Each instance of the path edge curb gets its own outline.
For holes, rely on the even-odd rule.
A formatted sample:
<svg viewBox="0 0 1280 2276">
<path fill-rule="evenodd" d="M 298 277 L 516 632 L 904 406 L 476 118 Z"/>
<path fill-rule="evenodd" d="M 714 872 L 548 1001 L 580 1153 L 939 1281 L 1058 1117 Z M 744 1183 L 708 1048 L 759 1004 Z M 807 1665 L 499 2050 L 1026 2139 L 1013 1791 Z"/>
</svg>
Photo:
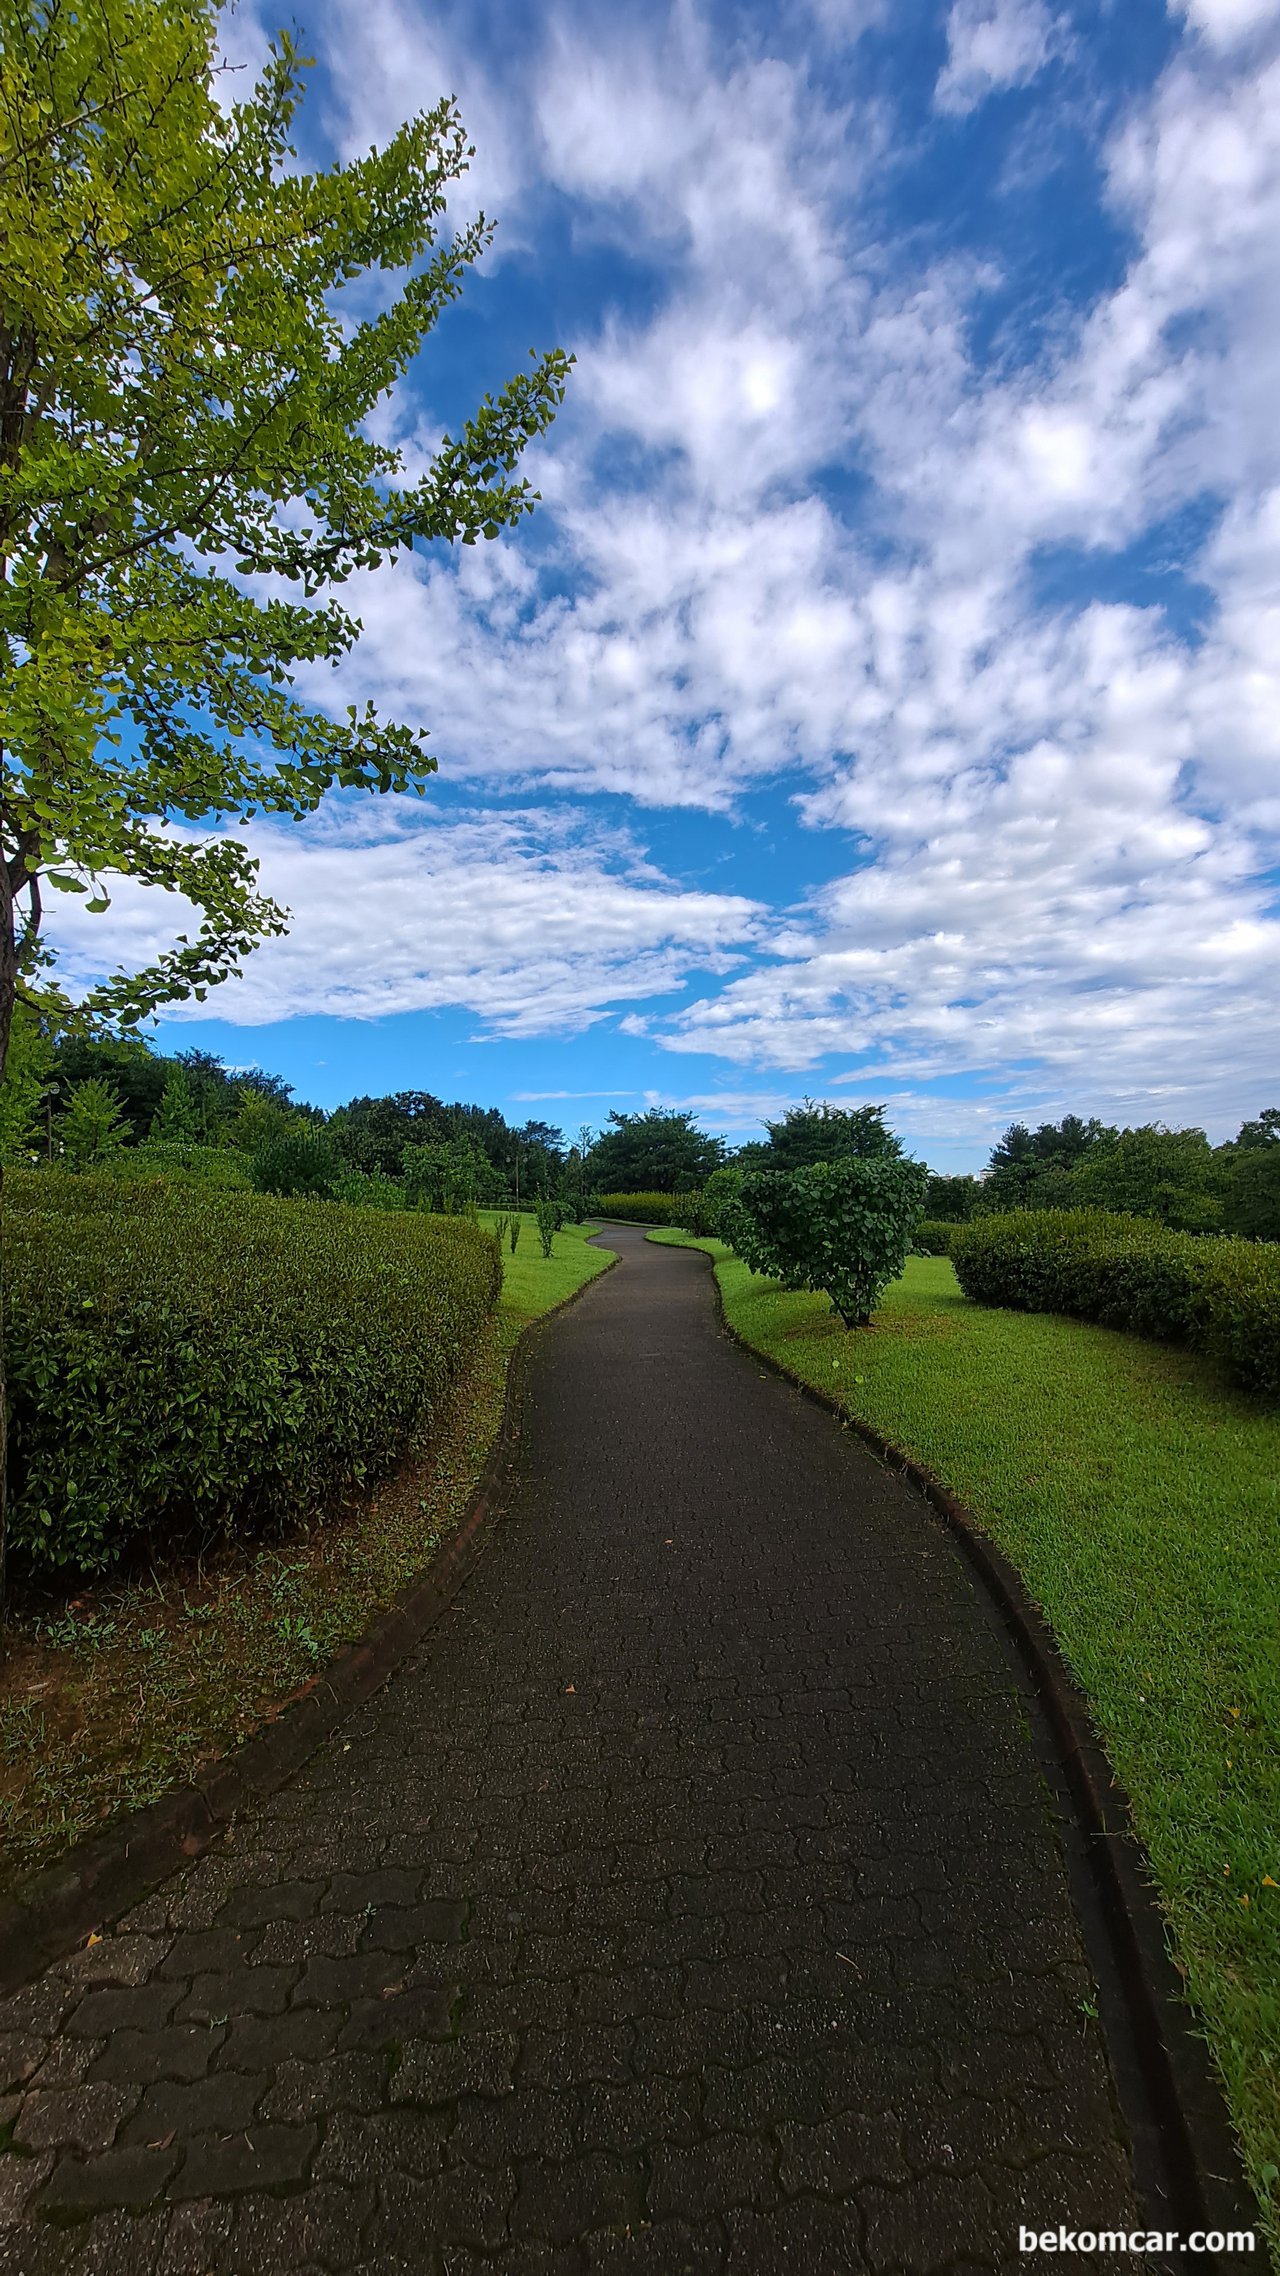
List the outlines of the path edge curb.
<svg viewBox="0 0 1280 2276">
<path fill-rule="evenodd" d="M 131 1909 L 172 1873 L 204 1852 L 246 1806 L 265 1799 L 298 1770 L 353 1710 L 376 1692 L 432 1627 L 467 1577 L 500 1519 L 503 1496 L 520 1438 L 524 1391 L 536 1341 L 547 1325 L 603 1278 L 620 1261 L 615 1253 L 598 1273 L 523 1328 L 510 1354 L 500 1422 L 458 1527 L 425 1567 L 405 1583 L 360 1638 L 341 1647 L 324 1669 L 244 1742 L 159 1798 L 75 1843 L 59 1859 L 10 1889 L 0 1901 L 0 1998 L 20 1989 L 98 1928 Z"/>
<path fill-rule="evenodd" d="M 1077 1824 L 1124 2005 L 1136 2063 L 1158 2147 L 1169 2227 L 1214 2229 L 1252 2228 L 1267 2247 L 1215 2067 L 1178 1979 L 1151 1869 L 1135 1829 L 1131 1802 L 1108 1759 L 1088 1705 L 1048 1622 L 1017 1571 L 966 1505 L 923 1464 L 740 1332 L 729 1320 L 714 1257 L 697 1248 L 710 1267 L 720 1325 L 733 1343 L 851 1431 L 886 1467 L 905 1477 L 945 1525 L 982 1585 L 1005 1629 L 1044 1722 Z M 1201 2267 L 1232 2265 L 1206 2252 L 1196 2256 Z"/>
</svg>

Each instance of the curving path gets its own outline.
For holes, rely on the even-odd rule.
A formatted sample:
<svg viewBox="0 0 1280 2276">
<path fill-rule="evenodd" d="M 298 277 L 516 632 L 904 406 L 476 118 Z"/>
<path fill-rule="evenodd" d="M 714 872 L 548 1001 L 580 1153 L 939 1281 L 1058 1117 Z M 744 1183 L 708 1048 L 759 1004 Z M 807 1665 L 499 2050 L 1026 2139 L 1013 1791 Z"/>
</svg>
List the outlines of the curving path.
<svg viewBox="0 0 1280 2276">
<path fill-rule="evenodd" d="M 951 1543 L 907 1486 L 723 1335 L 703 1257 L 609 1230 L 624 1261 L 542 1334 L 530 1378 L 521 1454 L 503 1523 L 459 1595 L 409 1661 L 260 1811 L 103 1938 L 0 2006 L 4 2073 L 26 2090 L 0 2107 L 19 2148 L 0 2157 L 0 2266 L 18 2276 L 210 2276 L 367 2270 L 380 2276 L 619 2275 L 852 2276 L 852 2272 L 1022 2266 L 1018 2227 L 1143 2225 L 1053 1808 L 1000 1634 Z"/>
</svg>

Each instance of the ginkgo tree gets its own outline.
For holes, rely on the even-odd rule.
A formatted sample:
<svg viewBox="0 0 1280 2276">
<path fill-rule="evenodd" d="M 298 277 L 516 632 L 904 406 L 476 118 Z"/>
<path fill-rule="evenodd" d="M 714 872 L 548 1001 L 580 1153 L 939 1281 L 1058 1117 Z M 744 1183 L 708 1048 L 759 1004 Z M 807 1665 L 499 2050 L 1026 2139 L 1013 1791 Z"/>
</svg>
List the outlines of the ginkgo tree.
<svg viewBox="0 0 1280 2276">
<path fill-rule="evenodd" d="M 332 589 L 416 545 L 493 537 L 529 511 L 536 496 L 517 464 L 562 403 L 570 357 L 555 349 L 532 361 L 440 442 L 424 473 L 406 484 L 398 451 L 373 435 L 370 415 L 396 385 L 492 235 L 483 214 L 455 229 L 445 204 L 472 154 L 452 99 L 406 122 L 380 151 L 324 170 L 307 167 L 292 141 L 307 61 L 282 31 L 252 86 L 221 62 L 217 10 L 205 0 L 0 0 L 0 1074 L 16 996 L 38 958 L 42 907 L 51 890 L 79 894 L 100 911 L 120 876 L 182 895 L 199 920 L 146 970 L 114 974 L 88 1001 L 98 1013 L 127 1023 L 225 978 L 256 941 L 286 926 L 235 826 L 261 813 L 303 818 L 331 788 L 411 791 L 435 768 L 421 732 L 362 707 L 336 718 L 300 698 L 293 672 L 346 653 L 360 629 Z"/>
</svg>

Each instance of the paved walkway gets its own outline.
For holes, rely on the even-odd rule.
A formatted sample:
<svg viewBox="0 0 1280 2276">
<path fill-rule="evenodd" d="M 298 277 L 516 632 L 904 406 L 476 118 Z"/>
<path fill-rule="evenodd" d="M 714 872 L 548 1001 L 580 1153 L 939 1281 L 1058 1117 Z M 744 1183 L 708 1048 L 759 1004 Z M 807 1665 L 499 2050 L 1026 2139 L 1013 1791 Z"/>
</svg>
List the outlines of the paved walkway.
<svg viewBox="0 0 1280 2276">
<path fill-rule="evenodd" d="M 210 2276 L 367 2270 L 378 2275 L 661 2276 L 827 2276 L 1020 2264 L 1018 2225 L 1112 2226 L 1136 2220 L 1130 2169 L 1053 1817 L 997 1631 L 952 1545 L 907 1487 L 720 1333 L 704 1260 L 624 1234 L 622 1264 L 546 1331 L 533 1370 L 518 1483 L 506 1519 L 458 1598 L 408 1664 L 260 1812 L 105 1937 L 0 2007 L 6 2073 L 28 2083 L 7 2111 L 26 2156 L 0 2155 L 0 2266 L 21 2276 Z"/>
</svg>

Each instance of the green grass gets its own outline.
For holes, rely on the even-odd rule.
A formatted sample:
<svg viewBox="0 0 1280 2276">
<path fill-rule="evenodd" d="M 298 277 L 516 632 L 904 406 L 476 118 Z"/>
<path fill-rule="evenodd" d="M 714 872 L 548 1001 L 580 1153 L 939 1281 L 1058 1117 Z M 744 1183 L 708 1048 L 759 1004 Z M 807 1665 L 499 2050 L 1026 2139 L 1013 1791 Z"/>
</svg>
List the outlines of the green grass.
<svg viewBox="0 0 1280 2276">
<path fill-rule="evenodd" d="M 378 1492 L 268 1545 L 231 1546 L 210 1563 L 163 1566 L 139 1581 L 21 1603 L 11 1612 L 0 1692 L 0 1885 L 28 1873 L 124 1810 L 143 1806 L 248 1736 L 312 1679 L 341 1644 L 357 1637 L 458 1527 L 501 1424 L 509 1362 L 525 1326 L 563 1301 L 612 1262 L 610 1251 L 587 1248 L 585 1229 L 567 1225 L 544 1260 L 531 1218 L 523 1223 L 517 1256 L 506 1255 L 502 1298 L 442 1405 L 429 1441 L 416 1445 Z"/>
<path fill-rule="evenodd" d="M 1129 1794 L 1172 1933 L 1174 1954 L 1220 2067 L 1247 2162 L 1276 2240 L 1280 2127 L 1280 1413 L 1233 1389 L 1207 1361 L 1133 1337 L 1059 1317 L 986 1309 L 963 1298 L 948 1259 L 914 1258 L 883 1300 L 870 1331 L 847 1332 L 820 1296 L 788 1293 L 753 1275 L 720 1242 L 698 1241 L 714 1258 L 728 1320 L 740 1335 L 923 1464 L 961 1498 L 1024 1576 L 1087 1696 L 1112 1762 Z M 664 1230 L 648 1237 L 678 1244 L 688 1237 Z"/>
<path fill-rule="evenodd" d="M 593 1226 L 567 1223 L 554 1237 L 551 1258 L 544 1259 L 533 1214 L 521 1214 L 518 1247 L 513 1257 L 508 1242 L 504 1243 L 504 1278 L 501 1308 L 525 1324 L 561 1303 L 611 1263 L 613 1251 L 586 1246 Z M 502 1211 L 482 1209 L 479 1213 L 482 1224 L 492 1231 Z"/>
</svg>

